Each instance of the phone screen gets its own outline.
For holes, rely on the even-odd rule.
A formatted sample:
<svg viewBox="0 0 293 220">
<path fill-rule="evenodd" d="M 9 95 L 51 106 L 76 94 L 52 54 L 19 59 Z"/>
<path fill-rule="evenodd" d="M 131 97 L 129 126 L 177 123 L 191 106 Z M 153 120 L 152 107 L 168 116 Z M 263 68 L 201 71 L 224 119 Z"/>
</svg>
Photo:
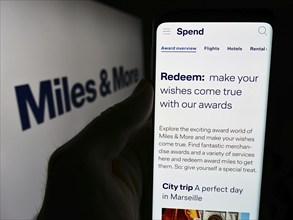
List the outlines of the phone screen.
<svg viewBox="0 0 293 220">
<path fill-rule="evenodd" d="M 161 220 L 239 220 L 258 219 L 260 198 L 266 119 L 272 37 L 272 28 L 270 24 L 262 22 L 167 22 L 159 24 L 156 31 L 154 136 L 153 212 L 153 219 Z"/>
</svg>

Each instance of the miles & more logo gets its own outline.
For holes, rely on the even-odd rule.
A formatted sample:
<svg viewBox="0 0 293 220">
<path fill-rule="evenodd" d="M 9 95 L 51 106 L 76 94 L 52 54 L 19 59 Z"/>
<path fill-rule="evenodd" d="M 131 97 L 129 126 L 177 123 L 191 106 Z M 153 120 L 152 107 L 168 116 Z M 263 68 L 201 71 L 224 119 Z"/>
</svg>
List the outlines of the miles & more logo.
<svg viewBox="0 0 293 220">
<path fill-rule="evenodd" d="M 31 111 L 37 124 L 43 123 L 45 118 L 45 112 L 48 112 L 49 120 L 69 112 L 74 108 L 80 108 L 87 103 L 91 103 L 95 101 L 99 95 L 102 97 L 109 95 L 133 84 L 140 80 L 138 68 L 134 68 L 129 70 L 124 70 L 123 66 L 118 67 L 112 67 L 112 78 L 108 76 L 110 75 L 106 69 L 102 69 L 99 75 L 100 81 L 99 85 L 94 79 L 89 79 L 83 84 L 79 82 L 70 85 L 66 76 L 59 78 L 44 80 L 39 83 L 39 99 L 37 101 L 33 93 L 29 84 L 15 86 L 16 95 L 22 130 L 26 130 L 31 128 L 31 120 L 29 110 Z"/>
</svg>

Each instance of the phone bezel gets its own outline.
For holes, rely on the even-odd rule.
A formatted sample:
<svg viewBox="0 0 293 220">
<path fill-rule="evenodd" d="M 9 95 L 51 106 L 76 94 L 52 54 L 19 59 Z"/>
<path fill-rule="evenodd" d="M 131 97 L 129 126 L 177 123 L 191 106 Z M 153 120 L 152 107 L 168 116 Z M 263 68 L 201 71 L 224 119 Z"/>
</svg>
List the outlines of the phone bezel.
<svg viewBox="0 0 293 220">
<path fill-rule="evenodd" d="M 159 25 L 165 22 L 265 22 L 271 25 L 274 31 L 274 16 L 272 12 L 268 10 L 262 9 L 200 9 L 192 10 L 188 9 L 190 10 L 170 11 L 162 12 L 153 22 L 152 45 L 151 72 L 151 80 L 155 89 L 156 84 L 155 79 L 156 57 L 156 35 L 157 29 Z M 269 84 L 268 101 L 265 134 L 264 152 L 263 159 L 263 166 L 261 180 L 261 190 L 259 202 L 259 220 L 263 219 L 264 215 L 263 212 L 265 207 L 264 202 L 266 202 L 263 197 L 266 192 L 266 186 L 267 182 L 264 180 L 268 179 L 269 171 L 266 166 L 268 158 L 267 146 L 270 142 L 271 137 L 267 134 L 268 129 L 271 125 L 272 117 L 270 113 L 270 92 L 271 94 L 270 87 L 271 81 L 270 79 Z M 153 198 L 153 166 L 154 156 L 153 151 L 152 153 L 152 160 L 151 167 L 152 171 L 151 180 L 151 195 Z M 154 150 L 154 123 L 155 111 L 153 111 L 152 120 L 152 132 L 153 136 L 152 145 L 152 151 Z M 153 203 L 151 207 L 151 217 L 153 214 Z M 274 47 L 274 40 L 272 46 L 272 52 Z M 273 65 L 273 61 L 271 58 L 271 66 Z M 154 95 L 154 103 L 156 97 Z M 272 74 L 270 70 L 270 75 Z"/>
</svg>

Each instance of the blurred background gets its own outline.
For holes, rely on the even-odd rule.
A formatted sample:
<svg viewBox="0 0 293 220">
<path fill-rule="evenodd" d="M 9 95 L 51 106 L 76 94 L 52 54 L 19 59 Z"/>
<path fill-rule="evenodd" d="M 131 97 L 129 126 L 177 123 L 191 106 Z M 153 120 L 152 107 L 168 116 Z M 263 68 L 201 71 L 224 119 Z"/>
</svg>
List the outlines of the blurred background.
<svg viewBox="0 0 293 220">
<path fill-rule="evenodd" d="M 38 211 L 43 192 L 46 175 L 46 164 L 51 152 L 75 134 L 98 113 L 107 107 L 129 95 L 135 84 L 124 88 L 114 96 L 109 97 L 106 102 L 99 97 L 93 106 L 89 104 L 82 108 L 74 109 L 70 113 L 58 118 L 39 125 L 33 124 L 31 129 L 27 131 L 22 131 L 19 125 L 19 119 L 16 104 L 14 87 L 21 84 L 28 83 L 28 74 L 33 74 L 30 83 L 33 91 L 36 95 L 40 80 L 65 77 L 61 74 L 68 74 L 69 83 L 82 82 L 91 79 L 97 80 L 95 73 L 102 68 L 110 69 L 115 65 L 122 65 L 126 68 L 138 67 L 141 76 L 150 79 L 151 69 L 152 24 L 155 17 L 168 10 L 193 9 L 266 9 L 273 13 L 273 47 L 271 69 L 267 129 L 262 196 L 262 220 L 270 220 L 291 219 L 293 199 L 293 167 L 292 163 L 293 147 L 292 141 L 293 133 L 293 94 L 291 85 L 293 81 L 293 0 L 287 0 L 192 0 L 175 0 L 171 1 L 155 0 L 91 0 L 97 3 L 97 12 L 95 7 L 82 9 L 76 4 L 70 8 L 65 5 L 71 0 L 54 2 L 59 6 L 49 3 L 50 9 L 40 6 L 48 14 L 31 12 L 43 18 L 48 16 L 52 21 L 45 21 L 41 19 L 27 20 L 26 26 L 22 25 L 17 28 L 9 26 L 9 22 L 19 21 L 15 19 L 8 21 L 4 19 L 9 14 L 1 8 L 1 128 L 1 192 L 1 220 L 14 219 L 27 219 Z M 102 44 L 96 36 L 100 37 L 99 28 L 101 27 L 110 32 L 102 36 L 106 43 Z M 128 28 L 123 34 L 123 38 L 114 34 L 123 32 L 122 26 Z M 19 19 L 20 24 L 30 17 L 30 13 L 24 14 L 25 20 Z M 36 137 L 42 137 L 36 143 L 29 142 Z M 5 71 L 6 68 L 15 70 L 12 75 Z M 18 52 L 15 54 L 7 54 L 10 50 Z M 33 3 L 51 1 L 26 1 Z M 109 23 L 107 17 L 115 17 Z M 117 9 L 121 12 L 117 14 L 112 9 Z M 106 10 L 100 3 L 110 8 Z M 105 24 L 111 24 L 111 28 L 107 28 Z M 11 43 L 7 49 L 5 42 Z M 0 0 L 1 4 L 10 1 Z M 74 2 L 84 2 L 87 0 L 78 0 Z M 32 31 L 26 36 L 26 30 Z M 146 203 L 150 208 L 150 200 Z M 57 32 L 51 32 L 50 27 Z M 64 1 L 64 5 L 57 4 Z M 13 1 L 21 3 L 25 1 Z M 6 56 L 11 63 L 7 62 Z M 111 46 L 115 49 L 109 50 Z M 39 25 L 37 29 L 35 24 Z"/>
</svg>

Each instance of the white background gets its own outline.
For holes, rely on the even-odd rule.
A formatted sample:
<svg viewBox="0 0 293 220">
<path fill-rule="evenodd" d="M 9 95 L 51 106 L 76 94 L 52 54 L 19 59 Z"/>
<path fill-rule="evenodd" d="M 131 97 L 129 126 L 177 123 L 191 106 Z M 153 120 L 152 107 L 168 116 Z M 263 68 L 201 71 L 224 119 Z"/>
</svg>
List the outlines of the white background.
<svg viewBox="0 0 293 220">
<path fill-rule="evenodd" d="M 154 219 L 160 219 L 162 208 L 189 208 L 203 210 L 233 211 L 240 212 L 250 212 L 250 219 L 257 219 L 258 211 L 264 139 L 268 85 L 269 80 L 270 60 L 272 30 L 270 25 L 265 23 L 165 23 L 158 27 L 157 34 L 156 87 L 155 120 L 155 128 L 154 185 Z M 255 156 L 254 166 L 258 172 L 254 174 L 214 172 L 203 172 L 176 170 L 156 169 L 159 163 L 164 164 L 164 162 L 158 162 L 158 156 L 165 157 L 158 153 L 158 145 L 159 139 L 157 134 L 165 132 L 158 132 L 159 125 L 178 127 L 182 126 L 190 128 L 201 128 L 199 127 L 222 129 L 230 128 L 235 129 L 239 128 L 252 129 L 255 140 L 252 144 Z M 199 195 L 203 197 L 203 202 L 188 201 L 162 200 L 162 193 L 168 194 L 176 192 L 162 189 L 162 183 L 187 184 L 192 185 L 230 187 L 236 186 L 244 189 L 241 196 L 224 193 L 204 193 L 176 191 L 180 195 Z M 162 95 L 159 89 L 169 87 L 194 88 L 242 89 L 242 96 L 226 96 L 222 95 L 217 96 L 175 95 Z M 160 101 L 175 100 L 180 102 L 184 101 L 195 102 L 230 102 L 233 106 L 231 110 L 225 109 L 206 109 L 192 108 L 188 109 L 178 108 L 160 108 Z M 200 75 L 205 75 L 205 81 L 175 81 L 161 80 L 161 71 L 171 74 Z M 161 53 L 161 46 L 197 47 L 197 53 Z M 235 82 L 215 82 L 209 81 L 209 75 L 223 75 L 225 74 L 235 76 Z M 191 30 L 204 28 L 204 35 L 177 35 L 176 31 L 178 27 Z M 259 76 L 257 83 L 237 83 L 237 76 Z M 205 51 L 203 46 L 220 47 L 219 51 Z M 266 47 L 267 51 L 249 51 L 251 47 Z M 242 47 L 242 51 L 227 51 L 227 47 Z M 260 34 L 257 29 L 261 26 L 266 26 L 266 34 Z M 170 28 L 171 35 L 163 35 L 163 28 Z M 175 142 L 171 138 L 169 142 Z M 163 141 L 168 139 L 160 139 Z"/>
</svg>

